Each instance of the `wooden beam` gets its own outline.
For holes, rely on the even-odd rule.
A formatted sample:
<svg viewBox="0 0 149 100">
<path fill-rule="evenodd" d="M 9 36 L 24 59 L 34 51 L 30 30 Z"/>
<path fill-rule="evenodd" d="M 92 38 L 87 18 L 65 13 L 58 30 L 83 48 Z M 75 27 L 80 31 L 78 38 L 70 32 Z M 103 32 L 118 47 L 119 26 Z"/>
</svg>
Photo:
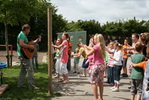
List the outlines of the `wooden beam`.
<svg viewBox="0 0 149 100">
<path fill-rule="evenodd" d="M 0 96 L 2 96 L 2 95 L 8 87 L 8 84 L 2 84 L 0 87 Z"/>
<path fill-rule="evenodd" d="M 53 64 L 52 51 L 52 11 L 49 7 L 47 10 L 48 25 L 48 92 L 51 96 L 52 92 L 52 72 Z"/>
</svg>

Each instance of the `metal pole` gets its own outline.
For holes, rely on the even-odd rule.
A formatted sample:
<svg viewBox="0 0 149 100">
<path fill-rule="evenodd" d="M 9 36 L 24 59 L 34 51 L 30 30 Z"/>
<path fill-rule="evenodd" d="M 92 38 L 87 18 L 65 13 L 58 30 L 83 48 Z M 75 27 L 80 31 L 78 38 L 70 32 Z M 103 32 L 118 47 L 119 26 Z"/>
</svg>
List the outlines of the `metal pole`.
<svg viewBox="0 0 149 100">
<path fill-rule="evenodd" d="M 53 65 L 52 52 L 52 11 L 49 7 L 47 10 L 48 25 L 48 92 L 51 96 L 52 92 L 52 69 Z"/>
</svg>

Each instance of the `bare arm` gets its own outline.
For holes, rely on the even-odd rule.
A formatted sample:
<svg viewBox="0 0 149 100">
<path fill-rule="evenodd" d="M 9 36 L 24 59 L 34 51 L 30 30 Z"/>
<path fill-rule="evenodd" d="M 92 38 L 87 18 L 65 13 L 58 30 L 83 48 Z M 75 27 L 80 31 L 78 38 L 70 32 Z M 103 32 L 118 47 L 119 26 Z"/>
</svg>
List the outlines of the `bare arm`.
<svg viewBox="0 0 149 100">
<path fill-rule="evenodd" d="M 138 67 L 138 64 L 135 64 L 131 62 L 130 65 L 132 65 L 134 67 Z"/>
<path fill-rule="evenodd" d="M 110 58 L 116 61 L 118 61 L 112 56 L 110 56 Z"/>
<path fill-rule="evenodd" d="M 64 46 L 62 45 L 64 44 L 62 44 L 58 46 L 52 44 L 53 47 L 59 49 Z"/>
<path fill-rule="evenodd" d="M 20 46 L 24 48 L 28 48 L 33 49 L 33 46 L 29 45 L 24 43 L 24 40 L 19 40 L 19 42 Z"/>
<path fill-rule="evenodd" d="M 114 52 L 111 52 L 106 46 L 106 51 L 110 54 L 114 54 Z"/>
<path fill-rule="evenodd" d="M 129 48 L 125 48 L 123 49 L 130 50 L 135 50 L 135 48 L 133 47 L 127 47 Z"/>
<path fill-rule="evenodd" d="M 79 54 L 77 53 L 74 54 L 71 55 L 75 57 L 79 56 Z"/>
<path fill-rule="evenodd" d="M 89 56 L 93 54 L 95 52 L 93 48 L 89 46 L 84 46 L 85 48 L 85 52 L 87 56 Z"/>
</svg>

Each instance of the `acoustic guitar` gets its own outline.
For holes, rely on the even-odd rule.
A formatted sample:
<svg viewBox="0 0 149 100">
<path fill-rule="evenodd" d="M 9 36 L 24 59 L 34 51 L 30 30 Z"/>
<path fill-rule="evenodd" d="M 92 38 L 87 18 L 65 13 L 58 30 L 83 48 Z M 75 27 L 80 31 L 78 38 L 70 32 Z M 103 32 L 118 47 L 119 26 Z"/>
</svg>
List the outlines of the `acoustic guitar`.
<svg viewBox="0 0 149 100">
<path fill-rule="evenodd" d="M 36 48 L 32 49 L 26 48 L 21 48 L 21 50 L 22 54 L 25 59 L 29 59 L 33 57 L 34 55 L 34 51 L 35 53 Z M 35 43 L 32 41 L 27 44 L 29 45 L 33 45 L 33 47 Z M 40 42 L 41 41 L 41 37 L 40 35 L 38 39 L 37 37 L 37 42 Z"/>
</svg>

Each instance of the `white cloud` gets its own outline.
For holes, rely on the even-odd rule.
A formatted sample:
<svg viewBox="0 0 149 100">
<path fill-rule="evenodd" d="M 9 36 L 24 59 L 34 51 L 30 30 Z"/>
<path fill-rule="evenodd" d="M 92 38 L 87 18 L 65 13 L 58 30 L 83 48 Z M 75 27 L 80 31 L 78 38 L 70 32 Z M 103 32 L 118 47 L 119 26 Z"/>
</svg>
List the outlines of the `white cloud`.
<svg viewBox="0 0 149 100">
<path fill-rule="evenodd" d="M 136 17 L 138 19 L 143 19 L 148 20 L 149 18 L 149 0 L 51 0 L 51 1 L 54 5 L 58 7 L 58 14 L 62 14 L 68 21 L 76 21 L 80 19 L 83 20 L 87 20 L 94 19 L 98 21 L 103 24 L 104 23 L 108 21 L 113 21 L 121 19 L 131 19 L 134 17 Z"/>
</svg>

